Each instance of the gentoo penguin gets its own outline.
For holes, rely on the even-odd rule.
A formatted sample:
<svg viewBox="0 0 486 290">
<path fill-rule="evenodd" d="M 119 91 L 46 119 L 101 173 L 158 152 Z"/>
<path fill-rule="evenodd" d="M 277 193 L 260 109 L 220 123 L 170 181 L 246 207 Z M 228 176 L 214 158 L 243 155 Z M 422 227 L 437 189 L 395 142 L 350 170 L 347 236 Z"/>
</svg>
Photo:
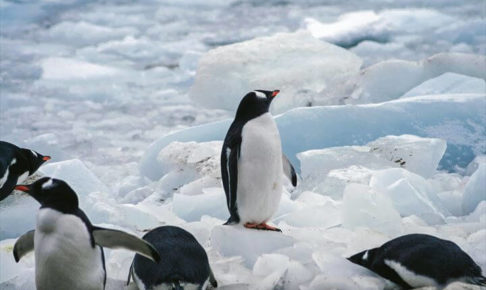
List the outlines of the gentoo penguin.
<svg viewBox="0 0 486 290">
<path fill-rule="evenodd" d="M 450 241 L 423 234 L 410 234 L 399 237 L 388 242 L 379 247 L 364 251 L 347 258 L 352 262 L 367 268 L 374 272 L 406 289 L 428 286 L 443 287 L 452 282 L 459 281 L 479 285 L 486 286 L 486 279 L 482 274 L 481 268 L 463 251 L 454 243 Z"/>
<path fill-rule="evenodd" d="M 153 245 L 158 251 L 162 260 L 156 264 L 141 255 L 135 255 L 129 276 L 127 286 L 130 282 L 130 276 L 133 276 L 135 282 L 139 289 L 144 290 L 169 289 L 179 290 L 186 289 L 202 290 L 206 289 L 209 282 L 213 287 L 217 287 L 217 283 L 211 270 L 205 250 L 191 234 L 185 230 L 174 226 L 162 226 L 152 230 L 144 235 L 143 239 Z"/>
<path fill-rule="evenodd" d="M 280 135 L 275 122 L 269 111 L 269 107 L 272 101 L 278 94 L 279 90 L 270 91 L 256 90 L 245 95 L 241 101 L 237 110 L 235 118 L 226 135 L 221 154 L 221 167 L 222 179 L 227 201 L 230 216 L 226 224 L 243 223 L 245 227 L 257 229 L 279 231 L 280 230 L 267 224 L 278 208 L 282 193 L 282 170 L 288 176 L 295 187 L 297 183 L 297 177 L 293 167 L 282 153 Z"/>
<path fill-rule="evenodd" d="M 32 150 L 17 147 L 16 145 L 6 142 L 0 140 L 0 201 L 6 198 L 14 189 L 16 185 L 23 182 L 27 177 L 31 175 L 45 162 L 51 159 L 49 156 L 44 156 Z"/>
<path fill-rule="evenodd" d="M 16 189 L 26 192 L 38 201 L 41 205 L 37 215 L 36 229 L 28 232 L 20 237 L 15 244 L 13 254 L 17 263 L 26 253 L 35 250 L 35 277 L 37 290 L 63 290 L 67 289 L 86 290 L 104 290 L 106 282 L 106 274 L 103 247 L 116 248 L 124 248 L 141 254 L 153 260 L 158 262 L 160 258 L 157 251 L 153 246 L 139 238 L 121 231 L 103 228 L 92 225 L 86 215 L 78 206 L 78 199 L 76 193 L 70 188 L 68 184 L 61 180 L 44 177 L 29 185 L 17 185 Z"/>
</svg>

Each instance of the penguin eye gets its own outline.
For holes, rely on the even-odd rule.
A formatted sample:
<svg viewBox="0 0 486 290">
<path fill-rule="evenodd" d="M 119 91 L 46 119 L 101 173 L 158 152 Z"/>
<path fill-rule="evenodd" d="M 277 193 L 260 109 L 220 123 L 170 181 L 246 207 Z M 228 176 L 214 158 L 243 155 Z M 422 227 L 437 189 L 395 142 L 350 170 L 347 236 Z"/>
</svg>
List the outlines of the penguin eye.
<svg viewBox="0 0 486 290">
<path fill-rule="evenodd" d="M 254 91 L 255 95 L 259 98 L 265 99 L 267 98 L 265 94 L 261 92 L 257 91 Z"/>
</svg>

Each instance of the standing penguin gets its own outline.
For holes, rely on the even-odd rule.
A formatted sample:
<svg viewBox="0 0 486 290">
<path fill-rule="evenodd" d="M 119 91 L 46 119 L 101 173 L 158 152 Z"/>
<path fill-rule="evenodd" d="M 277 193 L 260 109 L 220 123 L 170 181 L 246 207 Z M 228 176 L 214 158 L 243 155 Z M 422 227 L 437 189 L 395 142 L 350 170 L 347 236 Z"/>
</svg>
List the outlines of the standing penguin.
<svg viewBox="0 0 486 290">
<path fill-rule="evenodd" d="M 275 122 L 269 111 L 270 104 L 280 91 L 278 90 L 271 91 L 257 90 L 251 92 L 244 96 L 238 107 L 235 118 L 229 129 L 225 138 L 221 154 L 221 167 L 222 179 L 227 201 L 230 216 L 226 224 L 244 223 L 244 227 L 265 230 L 281 231 L 280 229 L 270 226 L 265 222 L 269 221 L 278 208 L 282 193 L 282 169 L 295 187 L 297 183 L 297 177 L 294 169 L 282 152 L 279 132 Z"/>
<path fill-rule="evenodd" d="M 121 231 L 102 228 L 92 225 L 86 215 L 78 206 L 78 199 L 76 193 L 70 188 L 68 184 L 61 180 L 44 177 L 29 185 L 18 185 L 16 189 L 26 192 L 38 201 L 41 205 L 37 215 L 37 222 L 36 229 L 28 232 L 20 237 L 15 244 L 13 254 L 17 262 L 28 252 L 35 250 L 35 277 L 37 290 L 104 290 L 106 282 L 106 274 L 103 247 L 116 248 L 124 248 L 141 254 L 155 261 L 159 261 L 159 255 L 153 246 L 137 237 Z"/>
<path fill-rule="evenodd" d="M 384 244 L 380 247 L 364 251 L 347 258 L 352 262 L 367 268 L 374 272 L 406 289 L 409 289 L 428 286 L 443 287 L 452 282 L 459 281 L 477 285 L 486 286 L 486 278 L 482 276 L 481 268 L 463 251 L 454 243 L 450 241 L 423 234 L 409 234 L 392 240 Z"/>
<path fill-rule="evenodd" d="M 130 276 L 133 276 L 138 288 L 146 290 L 167 289 L 180 290 L 187 289 L 202 290 L 206 289 L 209 282 L 213 287 L 217 287 L 217 283 L 211 270 L 205 250 L 198 242 L 193 235 L 183 229 L 173 226 L 161 226 L 149 232 L 142 238 L 151 244 L 156 248 L 160 255 L 161 261 L 157 264 L 140 255 L 135 255 L 128 279 L 128 285 L 130 281 Z"/>
<path fill-rule="evenodd" d="M 45 162 L 51 159 L 49 156 L 44 156 L 32 150 L 17 147 L 16 145 L 6 142 L 0 140 L 0 201 L 4 199 L 13 191 L 15 186 L 19 183 L 21 183 L 31 175 Z"/>
</svg>

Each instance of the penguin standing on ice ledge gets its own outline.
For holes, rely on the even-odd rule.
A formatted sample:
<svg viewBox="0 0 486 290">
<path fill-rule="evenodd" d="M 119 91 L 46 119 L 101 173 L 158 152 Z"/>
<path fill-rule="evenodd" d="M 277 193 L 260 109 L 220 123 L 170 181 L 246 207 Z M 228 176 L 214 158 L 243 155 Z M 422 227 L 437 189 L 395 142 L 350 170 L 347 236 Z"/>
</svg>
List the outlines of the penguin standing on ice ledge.
<svg viewBox="0 0 486 290">
<path fill-rule="evenodd" d="M 297 177 L 294 169 L 286 157 L 282 154 L 281 141 L 278 129 L 272 116 L 269 112 L 269 108 L 272 101 L 278 94 L 279 90 L 270 91 L 256 90 L 245 95 L 241 101 L 237 110 L 235 118 L 229 129 L 225 138 L 221 154 L 221 167 L 222 179 L 230 215 L 228 221 L 224 224 L 232 224 L 241 223 L 247 228 L 277 231 L 281 230 L 266 224 L 277 210 L 279 205 L 282 193 L 282 170 L 288 176 L 294 186 L 297 186 Z"/>
</svg>

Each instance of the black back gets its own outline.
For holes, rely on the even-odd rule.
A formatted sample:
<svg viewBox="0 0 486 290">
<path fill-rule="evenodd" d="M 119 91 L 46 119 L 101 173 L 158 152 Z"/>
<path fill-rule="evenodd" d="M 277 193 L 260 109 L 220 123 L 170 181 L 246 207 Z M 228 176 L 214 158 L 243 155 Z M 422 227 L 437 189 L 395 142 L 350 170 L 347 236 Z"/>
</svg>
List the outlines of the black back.
<svg viewBox="0 0 486 290">
<path fill-rule="evenodd" d="M 202 285 L 208 278 L 210 274 L 210 268 L 207 255 L 203 247 L 197 241 L 192 234 L 178 227 L 170 226 L 163 226 L 152 230 L 144 235 L 143 239 L 150 243 L 156 248 L 160 255 L 160 262 L 156 263 L 136 253 L 133 263 L 133 270 L 142 281 L 147 289 L 165 283 L 171 283 L 175 285 L 186 282 Z"/>
<path fill-rule="evenodd" d="M 367 259 L 362 259 L 367 251 L 364 251 L 347 258 L 352 262 L 365 267 L 407 289 L 413 288 L 402 280 L 396 272 L 385 264 L 385 260 L 395 261 L 399 263 L 417 274 L 429 277 L 433 279 L 439 284 L 444 285 L 451 280 L 458 279 L 464 277 L 478 278 L 482 277 L 481 268 L 463 251 L 454 243 L 450 241 L 423 234 L 409 234 L 394 239 L 384 244 L 380 247 L 368 250 Z"/>
<path fill-rule="evenodd" d="M 240 219 L 238 213 L 236 201 L 237 195 L 237 178 L 238 174 L 237 163 L 240 155 L 241 135 L 243 127 L 248 121 L 268 112 L 272 101 L 279 91 L 278 90 L 272 91 L 258 90 L 249 93 L 244 96 L 239 105 L 234 119 L 226 135 L 221 152 L 221 167 L 222 179 L 227 201 L 227 206 L 230 213 L 230 216 L 226 224 L 238 223 Z"/>
<path fill-rule="evenodd" d="M 3 177 L 8 168 L 8 174 L 7 179 L 3 186 L 0 189 L 0 200 L 2 200 L 8 196 L 13 190 L 17 183 L 18 177 L 26 172 L 31 175 L 45 162 L 44 158 L 45 156 L 35 152 L 35 155 L 30 149 L 20 148 L 13 144 L 4 141 L 0 141 L 0 177 Z M 15 157 L 16 161 L 11 167 L 10 165 Z"/>
</svg>

